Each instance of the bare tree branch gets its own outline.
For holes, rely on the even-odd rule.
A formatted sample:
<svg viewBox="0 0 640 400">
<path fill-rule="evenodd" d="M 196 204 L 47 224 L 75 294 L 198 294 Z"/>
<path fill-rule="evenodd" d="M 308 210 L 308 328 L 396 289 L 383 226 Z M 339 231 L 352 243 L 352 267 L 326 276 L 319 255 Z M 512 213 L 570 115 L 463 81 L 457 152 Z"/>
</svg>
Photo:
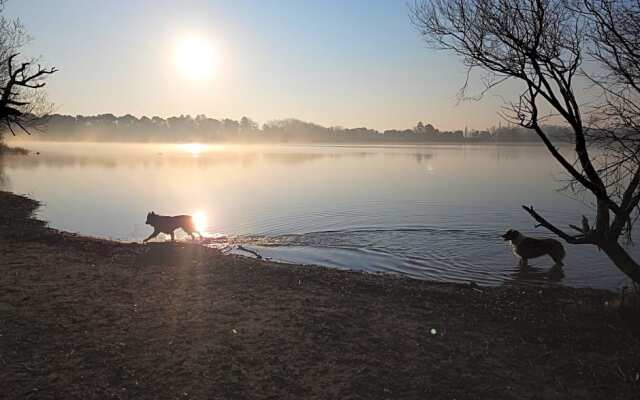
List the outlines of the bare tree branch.
<svg viewBox="0 0 640 400">
<path fill-rule="evenodd" d="M 568 234 L 557 227 L 548 221 L 538 213 L 534 210 L 532 206 L 527 206 L 523 205 L 522 208 L 526 211 L 537 221 L 539 225 L 549 230 L 557 235 L 569 243 L 574 244 L 595 244 L 592 240 L 588 239 L 586 235 L 584 234 L 577 236 L 573 236 Z M 572 228 L 582 232 L 581 229 L 571 225 Z"/>
<path fill-rule="evenodd" d="M 45 79 L 56 72 L 57 68 L 46 68 L 32 60 L 20 60 L 20 50 L 30 39 L 19 20 L 11 20 L 1 15 L 3 2 L 0 0 L 0 126 L 0 141 L 4 129 L 13 135 L 17 134 L 14 125 L 27 134 L 32 126 L 35 130 L 42 116 L 48 112 L 50 108 L 42 90 L 45 85 Z"/>
</svg>

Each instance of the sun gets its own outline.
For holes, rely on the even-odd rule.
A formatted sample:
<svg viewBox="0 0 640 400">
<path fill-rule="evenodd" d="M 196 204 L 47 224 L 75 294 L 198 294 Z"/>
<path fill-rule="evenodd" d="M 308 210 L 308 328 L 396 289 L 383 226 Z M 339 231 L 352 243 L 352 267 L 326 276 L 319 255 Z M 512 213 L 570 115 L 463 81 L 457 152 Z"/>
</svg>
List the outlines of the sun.
<svg viewBox="0 0 640 400">
<path fill-rule="evenodd" d="M 193 36 L 186 36 L 177 41 L 174 51 L 174 62 L 180 74 L 186 79 L 196 81 L 206 81 L 211 79 L 215 74 L 218 60 L 217 59 L 215 50 L 209 41 L 204 37 L 192 35 Z"/>
</svg>

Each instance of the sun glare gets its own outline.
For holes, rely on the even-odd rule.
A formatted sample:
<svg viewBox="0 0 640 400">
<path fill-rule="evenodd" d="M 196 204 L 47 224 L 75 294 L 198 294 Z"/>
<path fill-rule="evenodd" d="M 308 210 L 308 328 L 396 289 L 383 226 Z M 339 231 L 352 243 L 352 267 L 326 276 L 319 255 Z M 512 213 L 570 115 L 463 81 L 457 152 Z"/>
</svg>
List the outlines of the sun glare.
<svg viewBox="0 0 640 400">
<path fill-rule="evenodd" d="M 196 36 L 187 36 L 178 41 L 174 53 L 174 59 L 177 69 L 184 78 L 196 81 L 205 81 L 210 79 L 214 76 L 217 63 L 216 53 L 213 47 L 205 38 Z"/>
<path fill-rule="evenodd" d="M 205 150 L 207 146 L 203 144 L 197 143 L 187 143 L 189 144 L 184 144 L 180 146 L 187 152 L 194 156 L 198 156 L 199 155 Z"/>
<path fill-rule="evenodd" d="M 207 217 L 205 212 L 201 211 L 197 211 L 193 213 L 192 218 L 197 231 L 204 234 L 206 232 L 207 224 Z"/>
</svg>

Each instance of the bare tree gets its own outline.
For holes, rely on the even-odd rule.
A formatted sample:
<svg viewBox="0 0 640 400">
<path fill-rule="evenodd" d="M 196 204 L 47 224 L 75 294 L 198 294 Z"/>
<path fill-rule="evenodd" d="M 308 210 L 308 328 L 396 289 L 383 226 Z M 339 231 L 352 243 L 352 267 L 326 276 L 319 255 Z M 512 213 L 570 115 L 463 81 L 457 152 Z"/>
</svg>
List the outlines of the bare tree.
<svg viewBox="0 0 640 400">
<path fill-rule="evenodd" d="M 631 141 L 617 140 L 629 136 L 629 129 L 611 126 L 598 130 L 585 121 L 591 110 L 585 110 L 576 95 L 576 87 L 584 58 L 588 57 L 604 67 L 612 81 L 600 82 L 607 99 L 620 88 L 639 83 L 629 59 L 611 60 L 610 56 L 630 43 L 637 47 L 639 36 L 625 35 L 615 43 L 610 40 L 622 21 L 613 21 L 613 29 L 605 24 L 595 10 L 607 10 L 599 6 L 616 1 L 525 0 L 420 0 L 412 6 L 412 21 L 427 41 L 436 48 L 451 51 L 460 56 L 470 71 L 477 68 L 485 72 L 485 91 L 509 79 L 522 83 L 523 90 L 517 100 L 505 106 L 505 117 L 535 132 L 550 153 L 575 183 L 572 188 L 590 193 L 595 199 L 595 224 L 583 216 L 580 226 L 570 225 L 577 234 L 567 232 L 546 219 L 530 206 L 522 206 L 538 223 L 571 244 L 589 244 L 599 246 L 618 268 L 635 282 L 640 282 L 640 266 L 620 243 L 624 231 L 630 232 L 640 197 L 640 165 L 637 151 L 623 147 Z M 573 153 L 571 157 L 562 153 L 550 139 L 542 123 L 550 116 L 563 120 L 572 130 Z M 611 108 L 606 112 L 607 120 L 614 114 L 625 119 L 628 102 L 607 101 L 625 111 L 616 113 Z M 620 67 L 633 75 L 621 77 Z M 634 46 L 623 54 L 638 54 Z M 637 15 L 632 22 L 638 27 Z"/>
<path fill-rule="evenodd" d="M 582 0 L 573 8 L 589 21 L 587 33 L 589 43 L 588 54 L 599 63 L 599 71 L 586 75 L 594 85 L 601 90 L 603 100 L 590 114 L 589 124 L 591 129 L 587 130 L 588 139 L 602 149 L 607 158 L 602 158 L 600 164 L 600 173 L 608 178 L 607 182 L 611 193 L 620 200 L 622 209 L 636 209 L 628 214 L 628 220 L 618 219 L 615 231 L 621 230 L 629 236 L 634 221 L 638 216 L 637 208 L 640 197 L 636 192 L 638 189 L 640 169 L 640 2 L 625 0 Z"/>
<path fill-rule="evenodd" d="M 44 93 L 40 90 L 45 84 L 44 80 L 47 76 L 56 72 L 55 68 L 44 68 L 32 59 L 19 61 L 21 49 L 30 39 L 23 26 L 19 20 L 9 19 L 4 16 L 0 16 L 0 125 L 15 135 L 18 128 L 29 134 L 29 126 L 40 120 L 41 116 L 49 111 L 49 106 Z M 5 1 L 0 0 L 0 11 L 2 13 Z"/>
</svg>

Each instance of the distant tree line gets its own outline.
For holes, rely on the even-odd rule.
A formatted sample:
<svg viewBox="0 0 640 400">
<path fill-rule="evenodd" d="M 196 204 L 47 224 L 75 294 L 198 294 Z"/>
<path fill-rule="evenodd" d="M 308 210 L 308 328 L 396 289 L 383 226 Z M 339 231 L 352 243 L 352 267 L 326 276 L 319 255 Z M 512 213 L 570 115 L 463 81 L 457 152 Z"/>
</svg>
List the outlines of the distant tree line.
<svg viewBox="0 0 640 400">
<path fill-rule="evenodd" d="M 380 131 L 362 127 L 358 128 L 328 127 L 295 119 L 276 120 L 260 125 L 248 117 L 242 117 L 239 121 L 230 119 L 214 119 L 201 114 L 194 117 L 187 115 L 165 118 L 144 116 L 139 118 L 132 115 L 116 116 L 112 114 L 104 114 L 92 116 L 78 116 L 51 114 L 41 120 L 42 133 L 37 137 L 42 140 L 71 141 L 142 142 L 243 142 L 270 143 L 419 143 L 442 142 L 464 143 L 505 142 L 534 142 L 537 138 L 530 130 L 519 127 L 501 127 L 482 131 L 474 130 L 440 131 L 432 125 L 420 122 L 412 129 Z M 566 136 L 567 130 L 561 127 L 549 127 L 559 141 Z"/>
</svg>

